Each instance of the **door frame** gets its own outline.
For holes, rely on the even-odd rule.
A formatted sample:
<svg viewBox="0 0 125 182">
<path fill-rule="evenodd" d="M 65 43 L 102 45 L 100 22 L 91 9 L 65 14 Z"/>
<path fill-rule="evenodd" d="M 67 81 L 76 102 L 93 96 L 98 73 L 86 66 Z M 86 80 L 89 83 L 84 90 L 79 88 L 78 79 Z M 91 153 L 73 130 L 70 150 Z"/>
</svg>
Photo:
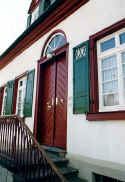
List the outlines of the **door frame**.
<svg viewBox="0 0 125 182">
<path fill-rule="evenodd" d="M 42 103 L 40 97 L 41 99 L 42 88 L 41 84 L 39 83 L 41 83 L 41 79 L 42 73 L 43 65 L 48 63 L 52 61 L 52 59 L 48 59 L 47 57 L 42 57 L 40 58 L 42 59 L 38 60 L 37 67 L 37 77 L 36 92 L 35 108 L 34 121 L 34 128 L 33 133 L 37 140 L 39 141 L 39 137 L 40 137 L 39 133 L 40 119 L 40 110 Z M 64 53 L 65 53 L 66 57 L 66 61 L 67 69 L 68 71 L 68 61 L 69 47 L 69 43 L 68 43 L 62 47 L 58 49 L 53 52 L 55 57 L 55 58 L 60 55 Z M 67 75 L 67 97 L 68 95 L 68 73 Z M 66 114 L 67 116 L 67 112 L 66 110 Z"/>
</svg>

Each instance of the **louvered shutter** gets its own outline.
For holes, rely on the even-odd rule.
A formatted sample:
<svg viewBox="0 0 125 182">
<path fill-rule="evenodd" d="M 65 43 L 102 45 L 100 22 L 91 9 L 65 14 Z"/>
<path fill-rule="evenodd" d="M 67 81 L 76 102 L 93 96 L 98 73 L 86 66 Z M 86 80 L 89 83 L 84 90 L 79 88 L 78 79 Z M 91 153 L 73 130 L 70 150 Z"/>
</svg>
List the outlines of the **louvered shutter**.
<svg viewBox="0 0 125 182">
<path fill-rule="evenodd" d="M 33 97 L 34 83 L 34 78 L 35 70 L 31 70 L 33 71 L 28 72 L 27 76 L 26 91 L 24 103 L 24 116 L 27 117 L 31 117 L 32 115 L 32 105 Z"/>
<path fill-rule="evenodd" d="M 73 113 L 76 114 L 81 114 L 87 112 L 89 112 L 90 97 L 89 94 L 89 80 L 90 82 L 89 73 L 89 54 L 88 41 L 87 41 L 83 43 L 74 48 L 73 49 Z"/>
<path fill-rule="evenodd" d="M 6 100 L 5 111 L 5 115 L 11 115 L 12 114 L 12 110 L 13 98 L 14 84 L 14 81 L 9 81 L 7 84 L 7 95 Z"/>
</svg>

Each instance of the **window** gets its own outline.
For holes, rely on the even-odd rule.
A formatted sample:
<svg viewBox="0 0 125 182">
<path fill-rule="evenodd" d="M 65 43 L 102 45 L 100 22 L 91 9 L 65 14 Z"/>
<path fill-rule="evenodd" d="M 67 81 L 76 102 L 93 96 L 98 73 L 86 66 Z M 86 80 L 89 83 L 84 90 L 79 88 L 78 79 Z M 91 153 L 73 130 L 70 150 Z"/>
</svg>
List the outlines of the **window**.
<svg viewBox="0 0 125 182">
<path fill-rule="evenodd" d="M 22 117 L 23 117 L 24 102 L 26 87 L 26 77 L 24 77 L 18 81 L 18 88 L 17 99 L 16 110 L 16 114 L 17 114 Z"/>
<path fill-rule="evenodd" d="M 90 81 L 90 112 L 87 113 L 87 120 L 95 120 L 99 121 L 104 120 L 125 120 L 125 21 L 124 19 L 120 21 L 91 36 L 90 37 L 89 41 L 90 49 Z"/>
<path fill-rule="evenodd" d="M 101 175 L 97 174 L 94 174 L 93 177 L 94 180 L 92 181 L 99 182 L 123 182 L 119 180 L 111 177 Z"/>
<path fill-rule="evenodd" d="M 65 36 L 61 33 L 58 33 L 52 37 L 48 43 L 44 52 L 44 56 L 46 56 L 59 48 L 60 48 L 66 44 L 66 40 Z"/>
<path fill-rule="evenodd" d="M 6 107 L 7 93 L 7 87 L 5 87 L 4 90 L 3 101 L 2 106 L 2 110 L 1 115 L 5 115 L 6 113 Z"/>
<path fill-rule="evenodd" d="M 0 90 L 0 109 L 1 115 L 6 115 L 17 114 L 21 117 L 31 117 L 32 115 L 32 109 L 33 95 L 34 85 L 34 81 L 35 69 L 28 71 L 20 76 L 19 75 L 16 79 L 8 81 L 5 87 L 1 87 Z"/>
<path fill-rule="evenodd" d="M 104 112 L 102 111 L 106 111 L 125 110 L 125 29 L 116 32 L 98 41 L 97 42 L 97 56 L 98 72 L 99 98 L 99 111 Z"/>
</svg>

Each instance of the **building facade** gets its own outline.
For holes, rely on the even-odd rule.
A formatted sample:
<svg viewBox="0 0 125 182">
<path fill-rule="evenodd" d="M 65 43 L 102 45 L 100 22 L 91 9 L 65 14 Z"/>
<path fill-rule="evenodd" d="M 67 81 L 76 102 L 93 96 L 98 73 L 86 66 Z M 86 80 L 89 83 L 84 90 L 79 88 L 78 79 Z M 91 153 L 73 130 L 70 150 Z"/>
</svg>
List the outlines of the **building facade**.
<svg viewBox="0 0 125 182">
<path fill-rule="evenodd" d="M 67 1 L 46 0 L 38 1 L 32 0 L 28 14 L 27 28 L 21 35 L 0 57 L 0 109 L 1 115 L 6 115 L 17 114 L 25 118 L 26 123 L 40 143 L 44 145 L 60 147 L 67 150 L 68 157 L 72 159 L 72 164 L 80 169 L 80 176 L 89 181 L 94 181 L 96 177 L 93 174 L 97 174 L 114 178 L 120 181 L 125 181 L 124 167 L 125 163 L 125 145 L 124 141 L 125 135 L 125 45 L 125 0 L 111 0 L 107 2 L 104 0 L 89 0 Z"/>
</svg>

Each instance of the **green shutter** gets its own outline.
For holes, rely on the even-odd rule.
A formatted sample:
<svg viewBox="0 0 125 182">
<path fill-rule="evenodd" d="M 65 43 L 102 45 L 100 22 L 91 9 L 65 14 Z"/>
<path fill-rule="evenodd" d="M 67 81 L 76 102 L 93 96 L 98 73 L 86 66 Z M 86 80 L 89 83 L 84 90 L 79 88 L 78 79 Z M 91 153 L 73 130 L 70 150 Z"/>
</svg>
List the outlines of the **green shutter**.
<svg viewBox="0 0 125 182">
<path fill-rule="evenodd" d="M 24 116 L 27 117 L 31 117 L 32 115 L 32 106 L 33 96 L 34 82 L 34 78 L 35 70 L 33 70 L 29 72 L 28 71 L 27 78 L 26 91 L 24 103 Z"/>
<path fill-rule="evenodd" d="M 45 0 L 44 3 L 44 10 L 46 10 L 50 7 L 51 3 L 51 1 L 49 0 Z"/>
<path fill-rule="evenodd" d="M 51 0 L 51 4 L 55 3 L 57 1 L 55 0 Z"/>
<path fill-rule="evenodd" d="M 11 115 L 12 113 L 12 109 L 13 99 L 14 85 L 14 81 L 9 81 L 7 84 L 7 94 L 5 108 L 5 115 Z"/>
<path fill-rule="evenodd" d="M 30 13 L 27 19 L 27 28 L 31 25 L 31 21 L 32 15 Z"/>
<path fill-rule="evenodd" d="M 39 16 L 43 14 L 44 10 L 44 1 L 46 0 L 41 0 L 39 7 Z"/>
<path fill-rule="evenodd" d="M 89 79 L 90 81 L 89 74 L 89 52 L 88 41 L 85 42 L 74 48 L 73 49 L 73 113 L 76 114 L 81 114 L 87 112 L 89 112 L 90 97 L 89 94 Z"/>
</svg>

